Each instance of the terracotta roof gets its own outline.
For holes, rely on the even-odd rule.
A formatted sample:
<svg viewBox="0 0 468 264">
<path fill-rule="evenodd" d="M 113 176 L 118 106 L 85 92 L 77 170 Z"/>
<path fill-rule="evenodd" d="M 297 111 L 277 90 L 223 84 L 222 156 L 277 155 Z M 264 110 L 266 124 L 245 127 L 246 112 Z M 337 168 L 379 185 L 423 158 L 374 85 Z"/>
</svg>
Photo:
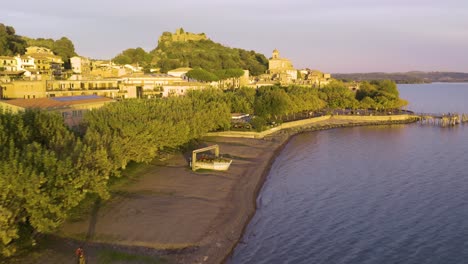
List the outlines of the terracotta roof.
<svg viewBox="0 0 468 264">
<path fill-rule="evenodd" d="M 38 59 L 60 59 L 61 61 L 61 57 L 56 55 L 51 54 L 37 53 L 30 53 L 32 54 L 27 54 L 31 57 Z"/>
<path fill-rule="evenodd" d="M 11 56 L 0 56 L 0 59 L 7 60 L 15 60 L 15 57 Z"/>
<path fill-rule="evenodd" d="M 29 108 L 52 109 L 59 109 L 68 108 L 74 105 L 84 104 L 89 103 L 108 102 L 115 101 L 109 98 L 96 96 L 73 96 L 71 97 L 60 97 L 48 98 L 26 99 L 22 99 L 2 100 L 2 102 L 16 106 L 24 108 Z"/>
<path fill-rule="evenodd" d="M 192 70 L 192 68 L 186 67 L 184 68 L 178 68 L 171 70 L 167 71 L 170 72 L 187 72 L 191 70 Z"/>
</svg>

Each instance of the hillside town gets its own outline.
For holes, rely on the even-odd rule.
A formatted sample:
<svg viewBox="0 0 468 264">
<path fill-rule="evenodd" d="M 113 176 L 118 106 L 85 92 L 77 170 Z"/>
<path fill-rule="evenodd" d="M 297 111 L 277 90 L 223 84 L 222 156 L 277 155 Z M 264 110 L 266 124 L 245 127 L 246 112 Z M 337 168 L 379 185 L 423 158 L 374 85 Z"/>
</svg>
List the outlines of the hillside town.
<svg viewBox="0 0 468 264">
<path fill-rule="evenodd" d="M 202 90 L 208 88 L 235 89 L 241 87 L 257 88 L 264 86 L 282 85 L 280 86 L 296 85 L 319 88 L 329 83 L 332 75 L 313 70 L 305 69 L 299 70 L 294 68 L 290 60 L 282 57 L 276 48 L 268 62 L 268 69 L 265 73 L 258 76 L 251 76 L 248 70 L 243 70 L 244 74 L 237 78 L 209 82 L 188 78 L 187 73 L 193 69 L 189 67 L 176 68 L 160 74 L 160 69 L 152 69 L 148 72 L 144 72 L 142 67 L 137 64 L 117 64 L 110 60 L 96 60 L 80 56 L 71 57 L 69 63 L 71 69 L 65 70 L 64 66 L 65 62 L 48 48 L 35 46 L 29 46 L 24 54 L 13 56 L 0 56 L 0 107 L 15 112 L 30 108 L 39 108 L 62 112 L 64 117 L 75 116 L 82 116 L 82 111 L 100 106 L 106 103 L 118 100 L 137 98 L 157 98 L 183 95 L 189 90 Z M 192 34 L 179 29 L 173 34 L 167 32 L 160 37 L 159 42 L 181 42 L 205 40 L 207 36 L 203 34 Z M 61 100 L 60 97 L 71 97 L 67 100 Z"/>
</svg>

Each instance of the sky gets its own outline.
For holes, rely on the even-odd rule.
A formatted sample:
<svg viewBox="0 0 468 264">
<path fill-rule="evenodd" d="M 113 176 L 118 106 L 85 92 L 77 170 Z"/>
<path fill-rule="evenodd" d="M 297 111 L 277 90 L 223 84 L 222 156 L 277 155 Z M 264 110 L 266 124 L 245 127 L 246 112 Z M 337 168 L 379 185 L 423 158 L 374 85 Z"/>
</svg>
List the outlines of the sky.
<svg viewBox="0 0 468 264">
<path fill-rule="evenodd" d="M 286 0 L 181 0 L 171 1 L 149 0 L 82 0 L 78 1 L 56 0 L 24 0 L 20 1 L 6 1 L 1 4 L 0 22 L 14 27 L 18 35 L 56 39 L 65 36 L 72 40 L 79 55 L 99 59 L 110 59 L 126 49 L 140 47 L 148 51 L 156 48 L 158 37 L 165 31 L 173 32 L 180 27 L 189 32 L 198 33 L 204 32 L 212 40 L 227 46 L 257 51 L 271 58 L 271 52 L 277 47 L 281 56 L 290 59 L 296 68 L 311 68 L 333 73 L 367 72 L 442 71 L 468 72 L 468 0 Z"/>
</svg>

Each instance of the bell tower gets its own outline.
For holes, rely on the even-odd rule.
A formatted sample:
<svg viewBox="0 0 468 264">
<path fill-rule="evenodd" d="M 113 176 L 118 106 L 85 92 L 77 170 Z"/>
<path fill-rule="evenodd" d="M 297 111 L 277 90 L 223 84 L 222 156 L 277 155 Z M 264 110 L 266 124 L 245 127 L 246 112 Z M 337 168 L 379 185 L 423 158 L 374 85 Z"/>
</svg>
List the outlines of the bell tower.
<svg viewBox="0 0 468 264">
<path fill-rule="evenodd" d="M 280 58 L 279 55 L 279 51 L 276 49 L 275 48 L 272 54 L 272 59 L 279 59 Z"/>
</svg>

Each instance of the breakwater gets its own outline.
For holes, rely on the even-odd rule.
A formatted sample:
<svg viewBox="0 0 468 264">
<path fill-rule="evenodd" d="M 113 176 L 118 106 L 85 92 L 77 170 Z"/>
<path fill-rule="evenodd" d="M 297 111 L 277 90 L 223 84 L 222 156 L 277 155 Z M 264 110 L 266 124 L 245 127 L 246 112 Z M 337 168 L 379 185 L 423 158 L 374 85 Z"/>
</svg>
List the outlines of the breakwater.
<svg viewBox="0 0 468 264">
<path fill-rule="evenodd" d="M 406 123 L 418 121 L 418 117 L 410 114 L 404 114 L 400 115 L 369 116 L 353 115 L 326 115 L 318 117 L 284 123 L 270 129 L 261 132 L 245 131 L 234 131 L 212 132 L 206 135 L 212 137 L 214 136 L 225 137 L 255 138 L 260 139 L 268 137 L 282 130 L 294 130 L 298 131 L 311 130 L 320 130 L 320 128 L 326 129 L 328 128 L 346 126 L 387 124 L 396 123 Z"/>
<path fill-rule="evenodd" d="M 430 125 L 435 125 L 443 127 L 446 127 L 458 125 L 462 123 L 468 122 L 468 114 L 449 113 L 445 114 L 420 113 L 416 115 L 419 117 L 419 121 L 421 124 Z"/>
</svg>

